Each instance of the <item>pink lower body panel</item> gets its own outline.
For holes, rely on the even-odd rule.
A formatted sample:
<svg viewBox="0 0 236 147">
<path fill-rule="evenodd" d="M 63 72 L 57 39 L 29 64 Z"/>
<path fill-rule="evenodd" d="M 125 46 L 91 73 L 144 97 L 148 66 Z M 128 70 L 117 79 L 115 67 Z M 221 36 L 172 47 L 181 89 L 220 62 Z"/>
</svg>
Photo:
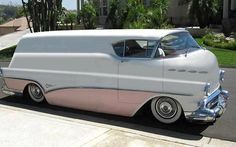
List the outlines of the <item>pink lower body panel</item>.
<svg viewBox="0 0 236 147">
<path fill-rule="evenodd" d="M 93 88 L 65 88 L 51 91 L 44 93 L 46 99 L 49 104 L 67 107 L 72 108 L 85 110 L 97 112 L 113 114 L 125 116 L 132 116 L 149 100 L 156 95 L 156 93 L 150 92 L 141 91 L 125 90 L 107 89 Z M 15 90 L 23 92 L 24 88 L 30 83 L 36 83 L 32 81 L 18 79 L 4 78 L 6 85 L 9 89 Z"/>
<path fill-rule="evenodd" d="M 155 94 L 151 92 L 128 91 L 124 90 L 120 91 L 120 90 L 107 89 L 81 88 L 72 88 L 70 89 L 61 89 L 46 93 L 45 96 L 47 100 L 50 104 L 73 108 L 92 111 L 106 113 L 119 115 L 126 116 L 133 116 L 141 107 L 146 102 Z"/>
<path fill-rule="evenodd" d="M 23 91 L 27 84 L 28 85 L 30 83 L 34 83 L 34 82 L 26 80 L 16 79 L 8 78 L 4 78 L 4 81 L 8 89 L 14 90 L 15 91 L 19 91 L 23 92 Z"/>
</svg>

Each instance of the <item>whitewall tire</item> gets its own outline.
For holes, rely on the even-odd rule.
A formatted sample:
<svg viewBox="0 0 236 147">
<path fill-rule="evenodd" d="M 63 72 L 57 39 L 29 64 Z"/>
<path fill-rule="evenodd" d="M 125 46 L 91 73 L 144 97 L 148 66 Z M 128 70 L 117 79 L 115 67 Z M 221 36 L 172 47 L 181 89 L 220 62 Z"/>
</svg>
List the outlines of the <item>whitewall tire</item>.
<svg viewBox="0 0 236 147">
<path fill-rule="evenodd" d="M 28 93 L 30 97 L 34 102 L 39 103 L 44 101 L 45 99 L 45 98 L 41 89 L 38 85 L 34 84 L 29 84 L 28 87 Z"/>
<path fill-rule="evenodd" d="M 158 98 L 154 98 L 151 103 L 151 110 L 155 118 L 159 121 L 166 124 L 174 123 L 175 122 L 181 117 L 182 113 L 182 109 L 179 103 L 175 100 L 169 97 L 160 97 Z"/>
</svg>

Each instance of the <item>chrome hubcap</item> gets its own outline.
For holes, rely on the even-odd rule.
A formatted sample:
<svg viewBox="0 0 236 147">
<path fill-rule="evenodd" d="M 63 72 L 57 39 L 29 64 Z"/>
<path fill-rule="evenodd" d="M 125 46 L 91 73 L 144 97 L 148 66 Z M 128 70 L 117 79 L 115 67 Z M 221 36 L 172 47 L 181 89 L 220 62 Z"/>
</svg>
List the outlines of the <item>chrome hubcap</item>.
<svg viewBox="0 0 236 147">
<path fill-rule="evenodd" d="M 158 114 L 162 117 L 166 119 L 169 119 L 175 116 L 176 114 L 178 109 L 176 104 L 175 101 L 170 98 L 160 98 L 156 103 L 156 110 Z"/>
<path fill-rule="evenodd" d="M 35 85 L 30 85 L 30 90 L 31 94 L 35 97 L 33 98 L 40 99 L 41 99 L 43 95 L 39 87 Z"/>
<path fill-rule="evenodd" d="M 160 105 L 160 109 L 162 112 L 163 113 L 167 114 L 171 112 L 172 111 L 172 107 L 169 103 L 165 102 L 162 102 Z"/>
</svg>

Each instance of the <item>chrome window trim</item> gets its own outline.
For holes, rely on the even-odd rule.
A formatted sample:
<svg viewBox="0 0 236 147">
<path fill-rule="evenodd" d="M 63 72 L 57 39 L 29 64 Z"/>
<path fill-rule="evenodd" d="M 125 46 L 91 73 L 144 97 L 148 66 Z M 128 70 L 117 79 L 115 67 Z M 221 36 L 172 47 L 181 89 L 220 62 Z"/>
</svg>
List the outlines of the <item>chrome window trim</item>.
<svg viewBox="0 0 236 147">
<path fill-rule="evenodd" d="M 126 60 L 130 60 L 132 59 L 137 60 L 141 59 L 142 60 L 146 60 L 150 59 L 149 60 L 154 58 L 156 52 L 159 46 L 160 42 L 157 38 L 156 40 L 154 39 L 147 39 L 143 38 L 145 39 L 129 39 L 121 40 L 111 44 L 113 50 L 116 57 L 120 58 L 118 59 L 122 61 L 122 59 Z M 155 50 L 154 48 L 150 57 L 125 57 L 125 49 L 126 41 L 128 40 L 138 40 L 145 41 L 150 42 L 148 41 L 153 41 L 157 42 L 157 46 L 155 48 Z M 123 56 L 118 56 L 115 51 L 113 46 L 117 43 L 120 43 L 118 42 L 123 42 L 124 45 L 123 50 Z"/>
</svg>

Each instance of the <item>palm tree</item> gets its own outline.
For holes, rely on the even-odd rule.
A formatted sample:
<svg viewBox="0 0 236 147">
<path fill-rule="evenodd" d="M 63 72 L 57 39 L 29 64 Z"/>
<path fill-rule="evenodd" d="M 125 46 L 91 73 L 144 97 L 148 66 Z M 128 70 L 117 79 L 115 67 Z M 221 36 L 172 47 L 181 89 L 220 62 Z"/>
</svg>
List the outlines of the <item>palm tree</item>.
<svg viewBox="0 0 236 147">
<path fill-rule="evenodd" d="M 201 29 L 202 28 L 203 28 L 210 25 L 211 21 L 212 21 L 219 11 L 220 7 L 220 1 L 222 0 L 180 0 L 179 4 L 181 5 L 186 4 L 191 4 L 190 7 L 189 15 L 192 20 L 194 20 L 196 19 Z"/>
<path fill-rule="evenodd" d="M 62 7 L 62 0 L 21 0 L 22 2 L 23 7 L 25 15 L 27 19 L 28 25 L 30 25 L 30 21 L 32 21 L 33 26 L 33 30 L 30 31 L 32 32 L 36 32 L 45 31 L 56 30 L 57 28 L 57 24 L 58 16 L 60 15 Z"/>
<path fill-rule="evenodd" d="M 74 24 L 77 20 L 77 15 L 74 13 L 70 12 L 68 13 L 67 13 L 65 17 L 65 21 L 66 23 L 70 23 L 70 29 L 73 30 L 73 22 Z"/>
<path fill-rule="evenodd" d="M 80 18 L 83 24 L 85 29 L 95 29 L 96 27 L 96 21 L 97 15 L 96 8 L 93 2 L 89 1 L 85 3 L 82 8 L 79 15 L 80 15 Z"/>
</svg>

